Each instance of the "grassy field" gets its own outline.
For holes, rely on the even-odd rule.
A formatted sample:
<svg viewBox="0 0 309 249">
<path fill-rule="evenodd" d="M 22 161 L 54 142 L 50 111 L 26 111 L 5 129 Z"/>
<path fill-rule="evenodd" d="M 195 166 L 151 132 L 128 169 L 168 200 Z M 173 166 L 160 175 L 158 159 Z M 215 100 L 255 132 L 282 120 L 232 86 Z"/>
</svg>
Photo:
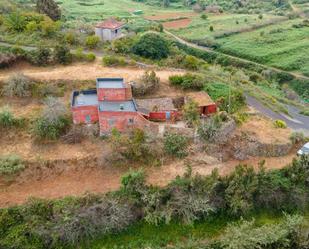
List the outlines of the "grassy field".
<svg viewBox="0 0 309 249">
<path fill-rule="evenodd" d="M 78 0 L 80 1 L 72 0 L 57 0 L 62 9 L 64 14 L 68 20 L 75 20 L 82 19 L 89 22 L 101 20 L 107 17 L 116 16 L 122 18 L 129 18 L 133 17 L 132 12 L 136 10 L 142 10 L 144 15 L 149 15 L 167 12 L 176 11 L 184 11 L 186 8 L 174 8 L 172 7 L 165 9 L 159 6 L 152 6 L 130 0 L 105 1 L 101 0 Z"/>
<path fill-rule="evenodd" d="M 209 239 L 215 238 L 221 234 L 226 226 L 231 220 L 219 217 L 218 218 L 210 219 L 203 222 L 197 223 L 192 226 L 176 223 L 172 223 L 168 225 L 162 225 L 158 226 L 150 225 L 144 222 L 142 222 L 132 226 L 122 233 L 115 235 L 104 236 L 84 245 L 82 249 L 106 249 L 125 248 L 129 249 L 138 248 L 167 248 L 171 246 L 184 245 L 191 242 L 201 240 L 205 241 Z M 282 220 L 283 216 L 272 215 L 263 213 L 264 214 L 255 215 L 256 225 L 260 225 L 276 223 Z"/>
<path fill-rule="evenodd" d="M 202 40 L 206 38 L 214 38 L 222 36 L 225 34 L 233 32 L 240 32 L 244 30 L 253 29 L 257 26 L 264 25 L 270 22 L 274 22 L 282 19 L 282 17 L 271 15 L 264 15 L 262 19 L 258 19 L 258 15 L 238 14 L 225 14 L 221 15 L 209 15 L 206 21 L 199 16 L 193 17 L 192 21 L 188 27 L 180 29 L 174 31 L 175 34 L 186 39 L 193 40 Z M 210 31 L 209 27 L 213 25 L 214 31 Z"/>
<path fill-rule="evenodd" d="M 217 40 L 221 46 L 220 50 L 227 53 L 246 58 L 265 64 L 277 67 L 289 71 L 293 71 L 300 72 L 308 76 L 309 76 L 309 42 L 308 37 L 309 31 L 309 27 L 296 28 L 292 27 L 293 24 L 297 24 L 303 21 L 297 18 L 296 20 L 286 21 L 276 25 L 272 25 L 267 27 L 250 32 L 247 32 L 223 38 Z"/>
</svg>

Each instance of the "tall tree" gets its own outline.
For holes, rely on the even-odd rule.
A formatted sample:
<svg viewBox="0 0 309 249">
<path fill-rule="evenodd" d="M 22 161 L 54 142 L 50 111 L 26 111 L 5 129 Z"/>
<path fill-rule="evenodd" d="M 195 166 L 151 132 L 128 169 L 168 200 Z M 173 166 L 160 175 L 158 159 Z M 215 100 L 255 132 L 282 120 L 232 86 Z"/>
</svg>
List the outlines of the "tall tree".
<svg viewBox="0 0 309 249">
<path fill-rule="evenodd" d="M 55 21 L 60 19 L 61 17 L 61 11 L 59 7 L 55 1 L 53 0 L 37 0 L 37 2 L 36 7 L 38 12 L 41 13 L 48 15 L 51 19 Z"/>
</svg>

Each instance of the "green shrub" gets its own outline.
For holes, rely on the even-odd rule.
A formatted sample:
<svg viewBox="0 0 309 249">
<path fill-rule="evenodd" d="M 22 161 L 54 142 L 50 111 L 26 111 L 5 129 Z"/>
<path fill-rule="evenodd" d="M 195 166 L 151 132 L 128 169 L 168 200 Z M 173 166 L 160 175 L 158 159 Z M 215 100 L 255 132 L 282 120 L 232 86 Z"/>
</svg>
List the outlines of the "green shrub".
<svg viewBox="0 0 309 249">
<path fill-rule="evenodd" d="M 57 21 L 55 20 L 60 20 L 61 16 L 61 11 L 57 4 L 54 0 L 40 0 L 36 1 L 36 8 L 39 13 L 43 13 L 50 17 L 52 20 Z"/>
<path fill-rule="evenodd" d="M 274 123 L 274 127 L 277 128 L 284 128 L 282 129 L 286 128 L 287 128 L 287 127 L 286 123 L 282 120 L 275 120 Z"/>
<path fill-rule="evenodd" d="M 88 48 L 93 49 L 97 47 L 100 41 L 99 37 L 95 35 L 91 35 L 93 36 L 88 36 L 86 39 L 85 44 Z"/>
<path fill-rule="evenodd" d="M 181 135 L 172 133 L 169 133 L 165 135 L 164 140 L 164 149 L 167 154 L 173 156 L 180 158 L 183 158 L 187 156 L 188 139 L 185 137 Z"/>
<path fill-rule="evenodd" d="M 202 14 L 201 17 L 201 19 L 205 20 L 209 18 L 208 17 L 206 14 Z"/>
<path fill-rule="evenodd" d="M 44 47 L 40 46 L 35 50 L 28 53 L 28 60 L 33 64 L 39 66 L 45 66 L 49 64 L 51 60 L 51 56 L 52 54 L 51 49 Z"/>
<path fill-rule="evenodd" d="M 174 75 L 169 77 L 169 80 L 172 85 L 180 86 L 183 90 L 184 89 L 201 90 L 203 88 L 204 84 L 204 80 L 202 76 L 198 74 L 195 74 L 187 73 L 183 75 Z"/>
<path fill-rule="evenodd" d="M 48 18 L 40 23 L 41 33 L 43 36 L 47 37 L 51 37 L 56 34 L 56 32 L 60 30 L 61 26 L 59 22 L 54 22 Z"/>
<path fill-rule="evenodd" d="M 70 45 L 74 45 L 78 43 L 76 36 L 77 35 L 73 32 L 69 32 L 65 34 L 64 39 L 66 43 Z"/>
<path fill-rule="evenodd" d="M 89 62 L 91 62 L 95 61 L 96 57 L 97 56 L 93 53 L 87 53 L 85 56 L 85 60 Z"/>
<path fill-rule="evenodd" d="M 304 110 L 299 113 L 306 116 L 309 116 L 309 110 Z"/>
<path fill-rule="evenodd" d="M 153 93 L 158 90 L 160 83 L 160 79 L 157 77 L 155 72 L 153 71 L 145 71 L 141 78 L 140 76 L 139 82 L 132 85 L 132 89 L 134 96 L 142 96 L 148 94 Z"/>
<path fill-rule="evenodd" d="M 8 107 L 4 107 L 0 109 L 0 128 L 9 128 L 15 125 L 16 122 L 14 117 L 10 110 L 9 111 Z"/>
<path fill-rule="evenodd" d="M 218 115 L 213 116 L 209 119 L 204 122 L 201 123 L 198 128 L 198 131 L 197 131 L 201 139 L 207 142 L 214 142 L 214 138 L 222 125 L 223 122 L 226 121 L 224 115 L 220 114 L 216 114 Z"/>
<path fill-rule="evenodd" d="M 116 53 L 126 54 L 130 53 L 135 42 L 136 42 L 134 38 L 132 37 L 125 37 L 123 38 L 114 40 L 111 45 L 111 49 Z"/>
<path fill-rule="evenodd" d="M 196 57 L 190 55 L 186 55 L 188 56 L 185 56 L 185 58 L 183 62 L 183 64 L 186 69 L 193 70 L 197 70 L 199 66 L 200 62 L 199 61 Z"/>
<path fill-rule="evenodd" d="M 136 199 L 136 200 L 140 199 L 142 191 L 145 189 L 146 185 L 146 177 L 143 171 L 142 170 L 134 171 L 130 170 L 130 171 L 121 177 L 121 179 L 122 191 L 127 195 Z"/>
<path fill-rule="evenodd" d="M 3 91 L 3 95 L 11 97 L 15 96 L 20 97 L 27 97 L 31 96 L 31 88 L 33 84 L 33 83 L 30 78 L 21 73 L 16 73 L 11 76 L 4 82 Z"/>
<path fill-rule="evenodd" d="M 212 33 L 214 31 L 214 27 L 212 26 L 210 26 L 209 29 Z"/>
<path fill-rule="evenodd" d="M 126 63 L 125 58 L 116 56 L 107 56 L 109 55 L 102 57 L 103 65 L 106 66 L 123 66 L 127 65 L 127 61 Z"/>
<path fill-rule="evenodd" d="M 134 53 L 143 57 L 153 59 L 160 59 L 168 57 L 169 53 L 169 49 L 168 42 L 159 34 L 151 32 L 148 32 L 140 37 L 140 39 L 133 45 L 132 49 L 133 53 Z"/>
<path fill-rule="evenodd" d="M 68 127 L 70 123 L 69 118 L 68 120 L 66 109 L 64 105 L 60 102 L 54 98 L 50 97 L 45 101 L 45 107 L 40 117 L 34 121 L 32 130 L 35 137 L 39 139 L 45 139 L 54 140 L 58 138 L 65 132 Z"/>
<path fill-rule="evenodd" d="M 160 152 L 158 149 L 159 145 L 156 141 L 149 142 L 143 130 L 137 128 L 132 130 L 127 134 L 120 134 L 117 129 L 113 129 L 110 139 L 112 150 L 110 156 L 106 159 L 114 164 L 123 165 L 133 164 L 156 165 L 160 164 L 159 158 Z"/>
<path fill-rule="evenodd" d="M 200 121 L 200 115 L 199 108 L 197 103 L 193 101 L 188 101 L 183 107 L 183 115 L 184 119 L 187 123 L 188 125 L 192 127 L 193 126 L 198 125 L 198 124 Z"/>
<path fill-rule="evenodd" d="M 305 137 L 303 133 L 301 132 L 293 132 L 290 137 L 291 142 L 294 144 L 296 144 L 301 143 L 305 141 Z"/>
<path fill-rule="evenodd" d="M 0 175 L 2 175 L 6 176 L 15 174 L 24 169 L 25 167 L 20 157 L 16 155 L 9 155 L 7 156 L 1 156 L 0 159 Z"/>
<path fill-rule="evenodd" d="M 25 27 L 25 31 L 30 34 L 34 33 L 35 32 L 40 30 L 40 26 L 37 22 L 33 21 L 30 22 L 29 21 Z"/>
<path fill-rule="evenodd" d="M 23 32 L 25 29 L 27 23 L 25 17 L 21 15 L 22 14 L 15 12 L 13 12 L 6 16 L 6 17 L 4 20 L 4 24 L 7 29 L 12 32 Z"/>
<path fill-rule="evenodd" d="M 56 46 L 54 49 L 54 53 L 53 55 L 55 62 L 66 65 L 66 64 L 70 64 L 72 61 L 73 57 L 71 53 L 69 48 L 65 45 L 61 44 L 57 45 Z"/>
</svg>

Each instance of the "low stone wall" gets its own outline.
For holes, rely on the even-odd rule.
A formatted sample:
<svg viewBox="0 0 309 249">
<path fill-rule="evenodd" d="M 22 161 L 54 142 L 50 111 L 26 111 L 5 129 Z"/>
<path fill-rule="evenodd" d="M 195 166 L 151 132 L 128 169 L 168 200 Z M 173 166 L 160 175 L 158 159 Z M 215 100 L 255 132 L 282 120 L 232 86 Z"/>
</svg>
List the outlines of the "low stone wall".
<svg viewBox="0 0 309 249">
<path fill-rule="evenodd" d="M 219 130 L 217 131 L 215 136 L 213 138 L 214 143 L 220 144 L 228 142 L 228 141 L 235 130 L 236 128 L 236 122 L 232 119 L 227 122 L 223 123 Z"/>
<path fill-rule="evenodd" d="M 236 139 L 233 144 L 233 157 L 236 159 L 240 160 L 244 160 L 248 158 L 249 156 L 258 157 L 277 157 L 286 155 L 290 152 L 293 147 L 292 143 L 288 142 L 289 143 L 264 143 L 254 138 L 250 137 L 249 138 L 243 139 Z"/>
</svg>

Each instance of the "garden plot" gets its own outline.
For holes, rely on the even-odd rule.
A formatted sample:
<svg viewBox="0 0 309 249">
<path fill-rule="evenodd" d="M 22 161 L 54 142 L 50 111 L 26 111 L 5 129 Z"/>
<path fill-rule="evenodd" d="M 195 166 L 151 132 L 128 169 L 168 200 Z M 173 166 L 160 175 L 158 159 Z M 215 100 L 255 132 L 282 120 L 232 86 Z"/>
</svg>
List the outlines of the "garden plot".
<svg viewBox="0 0 309 249">
<path fill-rule="evenodd" d="M 186 19 L 172 20 L 174 21 L 165 22 L 163 23 L 163 27 L 167 29 L 173 29 L 184 28 L 188 26 L 191 22 L 191 19 L 185 18 Z"/>
<path fill-rule="evenodd" d="M 247 58 L 254 61 L 276 67 L 289 71 L 293 71 L 300 72 L 308 76 L 309 74 L 309 42 L 308 37 L 309 31 L 309 27 L 307 26 L 297 28 L 294 26 L 300 24 L 304 21 L 301 19 L 296 19 L 269 26 L 255 31 L 243 33 L 217 39 L 217 41 L 220 45 L 220 51 L 244 58 Z"/>
<path fill-rule="evenodd" d="M 173 32 L 184 39 L 191 40 L 200 40 L 219 37 L 227 34 L 234 33 L 239 33 L 255 29 L 260 26 L 267 25 L 284 19 L 284 17 L 280 17 L 271 15 L 264 15 L 261 20 L 258 15 L 238 14 L 224 14 L 220 15 L 209 15 L 207 19 L 202 19 L 201 16 L 195 16 L 189 26 L 182 28 Z M 213 31 L 209 30 L 211 25 L 213 27 Z"/>
</svg>

